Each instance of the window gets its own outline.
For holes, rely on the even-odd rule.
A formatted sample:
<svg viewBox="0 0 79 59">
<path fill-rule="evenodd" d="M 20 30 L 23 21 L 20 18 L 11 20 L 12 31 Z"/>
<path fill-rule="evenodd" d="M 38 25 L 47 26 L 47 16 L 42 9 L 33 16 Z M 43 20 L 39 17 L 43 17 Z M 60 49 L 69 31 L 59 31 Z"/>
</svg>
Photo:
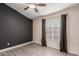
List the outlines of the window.
<svg viewBox="0 0 79 59">
<path fill-rule="evenodd" d="M 46 39 L 51 39 L 49 40 L 53 39 L 52 40 L 60 39 L 60 28 L 61 22 L 60 24 L 61 21 L 59 20 L 61 20 L 59 16 L 55 17 L 54 17 L 46 20 Z"/>
</svg>

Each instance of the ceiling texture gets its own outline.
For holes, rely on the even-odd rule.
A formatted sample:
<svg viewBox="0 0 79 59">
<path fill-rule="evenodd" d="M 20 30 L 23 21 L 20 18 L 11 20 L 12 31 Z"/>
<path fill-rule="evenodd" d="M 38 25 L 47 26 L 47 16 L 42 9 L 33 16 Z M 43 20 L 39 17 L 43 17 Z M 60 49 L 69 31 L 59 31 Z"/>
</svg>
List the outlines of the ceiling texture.
<svg viewBox="0 0 79 59">
<path fill-rule="evenodd" d="M 25 16 L 31 19 L 34 19 L 38 17 L 46 15 L 57 12 L 71 6 L 75 4 L 73 3 L 44 3 L 47 5 L 44 7 L 37 7 L 37 8 L 39 12 L 37 13 L 31 8 L 30 8 L 26 10 L 23 9 L 29 5 L 26 3 L 6 3 L 6 5 L 7 5 L 19 12 Z"/>
</svg>

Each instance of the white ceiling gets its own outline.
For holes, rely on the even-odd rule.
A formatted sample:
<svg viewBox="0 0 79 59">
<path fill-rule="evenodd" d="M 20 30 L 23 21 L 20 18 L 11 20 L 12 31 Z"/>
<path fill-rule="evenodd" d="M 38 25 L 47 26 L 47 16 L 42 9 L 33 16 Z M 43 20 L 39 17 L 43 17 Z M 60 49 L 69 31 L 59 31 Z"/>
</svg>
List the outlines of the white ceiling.
<svg viewBox="0 0 79 59">
<path fill-rule="evenodd" d="M 40 11 L 37 13 L 31 8 L 27 9 L 29 10 L 25 10 L 23 9 L 29 5 L 26 3 L 6 3 L 6 5 L 7 5 L 19 12 L 27 17 L 31 19 L 38 18 L 36 17 L 42 16 L 56 12 L 64 9 L 75 4 L 71 3 L 46 3 L 46 7 L 40 7 L 36 8 Z"/>
</svg>

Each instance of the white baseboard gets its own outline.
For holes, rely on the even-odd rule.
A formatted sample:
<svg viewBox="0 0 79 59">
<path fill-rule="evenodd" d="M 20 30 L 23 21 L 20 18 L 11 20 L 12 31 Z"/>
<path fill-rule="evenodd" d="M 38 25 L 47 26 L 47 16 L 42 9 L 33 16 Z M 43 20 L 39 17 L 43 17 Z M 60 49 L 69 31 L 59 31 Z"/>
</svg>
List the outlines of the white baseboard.
<svg viewBox="0 0 79 59">
<path fill-rule="evenodd" d="M 10 47 L 0 50 L 0 52 L 8 51 L 9 50 L 20 47 L 24 45 L 26 45 L 34 42 L 32 41 L 22 44 L 11 47 Z"/>
<path fill-rule="evenodd" d="M 41 45 L 41 43 L 36 41 L 33 41 L 33 42 Z"/>
<path fill-rule="evenodd" d="M 79 53 L 78 53 L 74 51 L 70 51 L 69 49 L 68 53 L 79 56 Z"/>
</svg>

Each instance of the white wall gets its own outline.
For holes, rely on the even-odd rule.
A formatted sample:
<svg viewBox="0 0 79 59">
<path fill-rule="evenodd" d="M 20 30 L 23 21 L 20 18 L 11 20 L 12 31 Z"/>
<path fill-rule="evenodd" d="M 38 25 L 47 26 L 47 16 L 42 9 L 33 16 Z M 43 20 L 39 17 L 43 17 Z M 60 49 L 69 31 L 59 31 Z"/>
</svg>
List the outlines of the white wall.
<svg viewBox="0 0 79 59">
<path fill-rule="evenodd" d="M 33 40 L 37 43 L 41 44 L 41 40 L 42 28 L 42 20 L 41 22 L 42 18 L 46 18 L 46 20 L 51 17 L 59 16 L 59 15 L 67 13 L 68 14 L 67 21 L 67 36 L 68 46 L 68 50 L 71 54 L 72 53 L 79 55 L 79 4 L 76 5 L 71 7 L 63 10 L 59 12 L 45 16 L 46 17 L 41 17 L 34 20 L 33 21 Z"/>
<path fill-rule="evenodd" d="M 42 32 L 42 23 L 41 19 L 37 19 L 39 20 L 34 20 L 33 23 L 33 41 L 37 43 L 41 44 L 41 38 L 42 34 L 41 36 Z"/>
</svg>

